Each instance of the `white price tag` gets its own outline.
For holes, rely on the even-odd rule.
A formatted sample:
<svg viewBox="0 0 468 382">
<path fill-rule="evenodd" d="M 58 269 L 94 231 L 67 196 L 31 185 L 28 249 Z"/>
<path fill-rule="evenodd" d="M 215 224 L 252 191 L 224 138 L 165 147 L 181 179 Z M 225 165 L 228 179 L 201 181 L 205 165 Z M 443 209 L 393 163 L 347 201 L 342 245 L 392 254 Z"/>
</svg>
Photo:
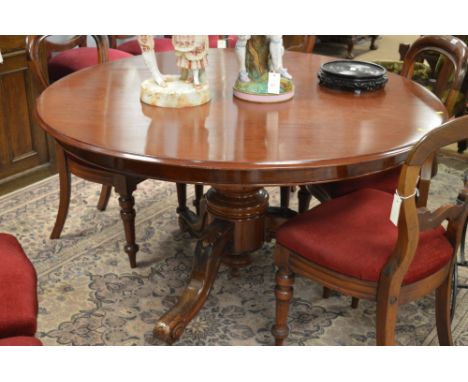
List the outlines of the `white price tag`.
<svg viewBox="0 0 468 382">
<path fill-rule="evenodd" d="M 0 64 L 3 63 L 3 56 L 2 58 L 1 50 L 0 52 Z"/>
<path fill-rule="evenodd" d="M 222 49 L 228 48 L 227 47 L 227 41 L 224 39 L 218 39 L 217 44 L 217 48 Z"/>
<path fill-rule="evenodd" d="M 280 94 L 280 83 L 281 77 L 280 73 L 270 72 L 268 74 L 268 87 L 267 92 L 273 94 Z"/>
<path fill-rule="evenodd" d="M 390 219 L 392 223 L 396 226 L 397 226 L 399 217 L 402 200 L 399 195 L 396 192 L 394 195 L 390 216 Z"/>
</svg>

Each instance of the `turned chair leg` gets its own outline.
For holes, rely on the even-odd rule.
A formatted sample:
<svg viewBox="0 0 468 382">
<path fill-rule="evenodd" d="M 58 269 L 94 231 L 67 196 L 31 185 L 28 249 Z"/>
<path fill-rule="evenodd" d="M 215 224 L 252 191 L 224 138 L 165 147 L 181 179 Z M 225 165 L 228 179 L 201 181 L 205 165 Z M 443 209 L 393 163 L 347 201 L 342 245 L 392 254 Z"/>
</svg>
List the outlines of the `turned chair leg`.
<svg viewBox="0 0 468 382">
<path fill-rule="evenodd" d="M 310 202 L 312 198 L 312 196 L 306 186 L 300 186 L 300 188 L 298 192 L 298 205 L 299 203 L 298 209 L 299 213 L 302 213 L 308 210 L 309 210 Z"/>
<path fill-rule="evenodd" d="M 177 214 L 187 210 L 187 193 L 186 188 L 187 190 L 187 185 L 184 183 L 176 183 L 177 191 L 178 206 L 176 210 Z"/>
<path fill-rule="evenodd" d="M 99 199 L 97 206 L 97 210 L 104 211 L 107 207 L 112 191 L 112 186 L 108 185 L 102 185 L 101 191 Z"/>
<path fill-rule="evenodd" d="M 136 255 L 140 247 L 136 244 L 135 225 L 135 221 L 136 213 L 134 208 L 135 202 L 133 195 L 133 191 L 136 190 L 137 182 L 131 179 L 127 179 L 126 177 L 121 177 L 115 186 L 116 192 L 120 195 L 119 200 L 119 204 L 121 209 L 120 213 L 124 228 L 126 241 L 126 245 L 124 246 L 124 250 L 127 254 L 129 259 L 131 268 L 136 268 Z"/>
<path fill-rule="evenodd" d="M 276 319 L 275 324 L 272 329 L 272 333 L 275 338 L 275 345 L 283 345 L 284 341 L 288 336 L 289 330 L 287 323 L 288 319 L 288 314 L 290 302 L 293 296 L 294 274 L 286 270 L 280 270 L 277 271 L 276 278 L 276 286 L 275 290 L 276 302 Z"/>
<path fill-rule="evenodd" d="M 200 203 L 203 196 L 204 190 L 204 189 L 203 185 L 196 184 L 195 187 L 195 198 L 193 202 L 193 204 L 196 210 L 196 213 L 199 217 L 200 215 Z"/>
<path fill-rule="evenodd" d="M 290 208 L 289 207 L 290 199 L 291 187 L 289 186 L 283 186 L 281 187 L 280 188 L 280 207 L 284 209 Z"/>
<path fill-rule="evenodd" d="M 449 345 L 453 345 L 451 330 L 450 304 L 452 283 L 452 270 L 446 279 L 442 284 L 436 291 L 436 324 L 439 344 L 445 346 Z"/>
<path fill-rule="evenodd" d="M 398 303 L 397 299 L 387 298 L 385 299 L 381 299 L 377 301 L 376 324 L 376 342 L 378 346 L 385 345 L 395 345 L 395 333 L 396 323 L 398 308 Z"/>
<path fill-rule="evenodd" d="M 63 229 L 67 216 L 69 208 L 71 193 L 71 174 L 68 167 L 68 162 L 63 149 L 58 143 L 55 144 L 56 152 L 56 158 L 59 175 L 59 195 L 60 195 L 58 212 L 57 213 L 56 219 L 50 238 L 55 239 L 59 238 Z"/>
</svg>

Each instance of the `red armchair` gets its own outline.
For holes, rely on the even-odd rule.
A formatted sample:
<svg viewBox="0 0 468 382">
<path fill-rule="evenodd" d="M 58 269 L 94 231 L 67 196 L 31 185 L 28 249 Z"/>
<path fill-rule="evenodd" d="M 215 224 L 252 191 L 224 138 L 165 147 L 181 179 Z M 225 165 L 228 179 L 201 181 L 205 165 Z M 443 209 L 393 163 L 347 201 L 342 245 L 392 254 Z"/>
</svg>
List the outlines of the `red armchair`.
<svg viewBox="0 0 468 382">
<path fill-rule="evenodd" d="M 36 283 L 37 281 L 35 269 L 25 254 L 21 246 L 14 236 L 0 232 L 0 259 L 1 263 L 0 272 L 0 346 L 10 346 L 41 345 L 41 341 L 34 337 L 37 326 L 37 302 Z"/>
</svg>

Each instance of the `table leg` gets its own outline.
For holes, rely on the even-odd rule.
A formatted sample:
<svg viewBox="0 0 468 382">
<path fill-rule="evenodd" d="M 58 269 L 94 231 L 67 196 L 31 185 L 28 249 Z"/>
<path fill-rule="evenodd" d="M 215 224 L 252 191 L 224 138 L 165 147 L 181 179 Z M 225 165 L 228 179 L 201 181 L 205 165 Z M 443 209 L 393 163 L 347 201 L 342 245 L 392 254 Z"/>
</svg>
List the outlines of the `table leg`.
<svg viewBox="0 0 468 382">
<path fill-rule="evenodd" d="M 229 241 L 232 240 L 233 226 L 231 222 L 215 219 L 209 225 L 205 231 L 202 239 L 197 243 L 190 282 L 180 297 L 176 305 L 159 319 L 154 328 L 154 336 L 170 344 L 176 341 L 182 334 L 188 324 L 203 306 L 208 296 L 218 271 L 222 255 Z"/>
</svg>

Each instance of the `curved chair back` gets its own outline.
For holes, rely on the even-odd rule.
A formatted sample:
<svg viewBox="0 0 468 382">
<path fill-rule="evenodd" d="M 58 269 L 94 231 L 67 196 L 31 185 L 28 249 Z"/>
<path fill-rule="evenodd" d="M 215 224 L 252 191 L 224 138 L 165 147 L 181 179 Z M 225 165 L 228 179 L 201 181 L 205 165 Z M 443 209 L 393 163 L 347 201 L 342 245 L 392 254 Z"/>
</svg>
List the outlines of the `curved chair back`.
<svg viewBox="0 0 468 382">
<path fill-rule="evenodd" d="M 26 37 L 26 47 L 28 59 L 30 61 L 32 70 L 35 76 L 39 79 L 40 83 L 44 89 L 50 84 L 48 72 L 47 62 L 52 53 L 60 52 L 77 47 L 87 47 L 87 35 L 81 35 L 73 36 L 61 42 L 56 42 L 49 39 L 50 35 L 30 35 Z M 92 35 L 92 37 L 96 43 L 98 59 L 98 63 L 103 63 L 108 61 L 109 42 L 107 36 L 99 35 Z"/>
<path fill-rule="evenodd" d="M 454 257 L 460 245 L 463 227 L 468 215 L 468 187 L 461 192 L 464 194 L 463 203 L 443 206 L 432 212 L 423 207 L 418 209 L 415 201 L 416 189 L 419 175 L 422 167 L 430 156 L 434 155 L 437 150 L 449 144 L 468 138 L 468 115 L 450 121 L 431 131 L 413 148 L 403 166 L 399 180 L 398 192 L 401 202 L 400 214 L 398 221 L 398 238 L 396 246 L 381 275 L 381 279 L 391 291 L 392 287 L 399 288 L 404 277 L 414 257 L 418 243 L 420 232 L 436 228 L 445 220 L 449 222 L 446 234 L 454 249 L 453 254 Z"/>
<path fill-rule="evenodd" d="M 415 63 L 422 53 L 429 52 L 435 52 L 441 54 L 444 58 L 443 63 L 438 75 L 433 92 L 440 98 L 445 100 L 445 105 L 450 116 L 452 116 L 456 105 L 458 96 L 468 69 L 468 47 L 463 41 L 453 36 L 437 36 L 429 35 L 418 38 L 411 46 L 405 56 L 401 75 L 412 79 Z M 448 88 L 448 93 L 445 99 L 444 93 Z"/>
</svg>

